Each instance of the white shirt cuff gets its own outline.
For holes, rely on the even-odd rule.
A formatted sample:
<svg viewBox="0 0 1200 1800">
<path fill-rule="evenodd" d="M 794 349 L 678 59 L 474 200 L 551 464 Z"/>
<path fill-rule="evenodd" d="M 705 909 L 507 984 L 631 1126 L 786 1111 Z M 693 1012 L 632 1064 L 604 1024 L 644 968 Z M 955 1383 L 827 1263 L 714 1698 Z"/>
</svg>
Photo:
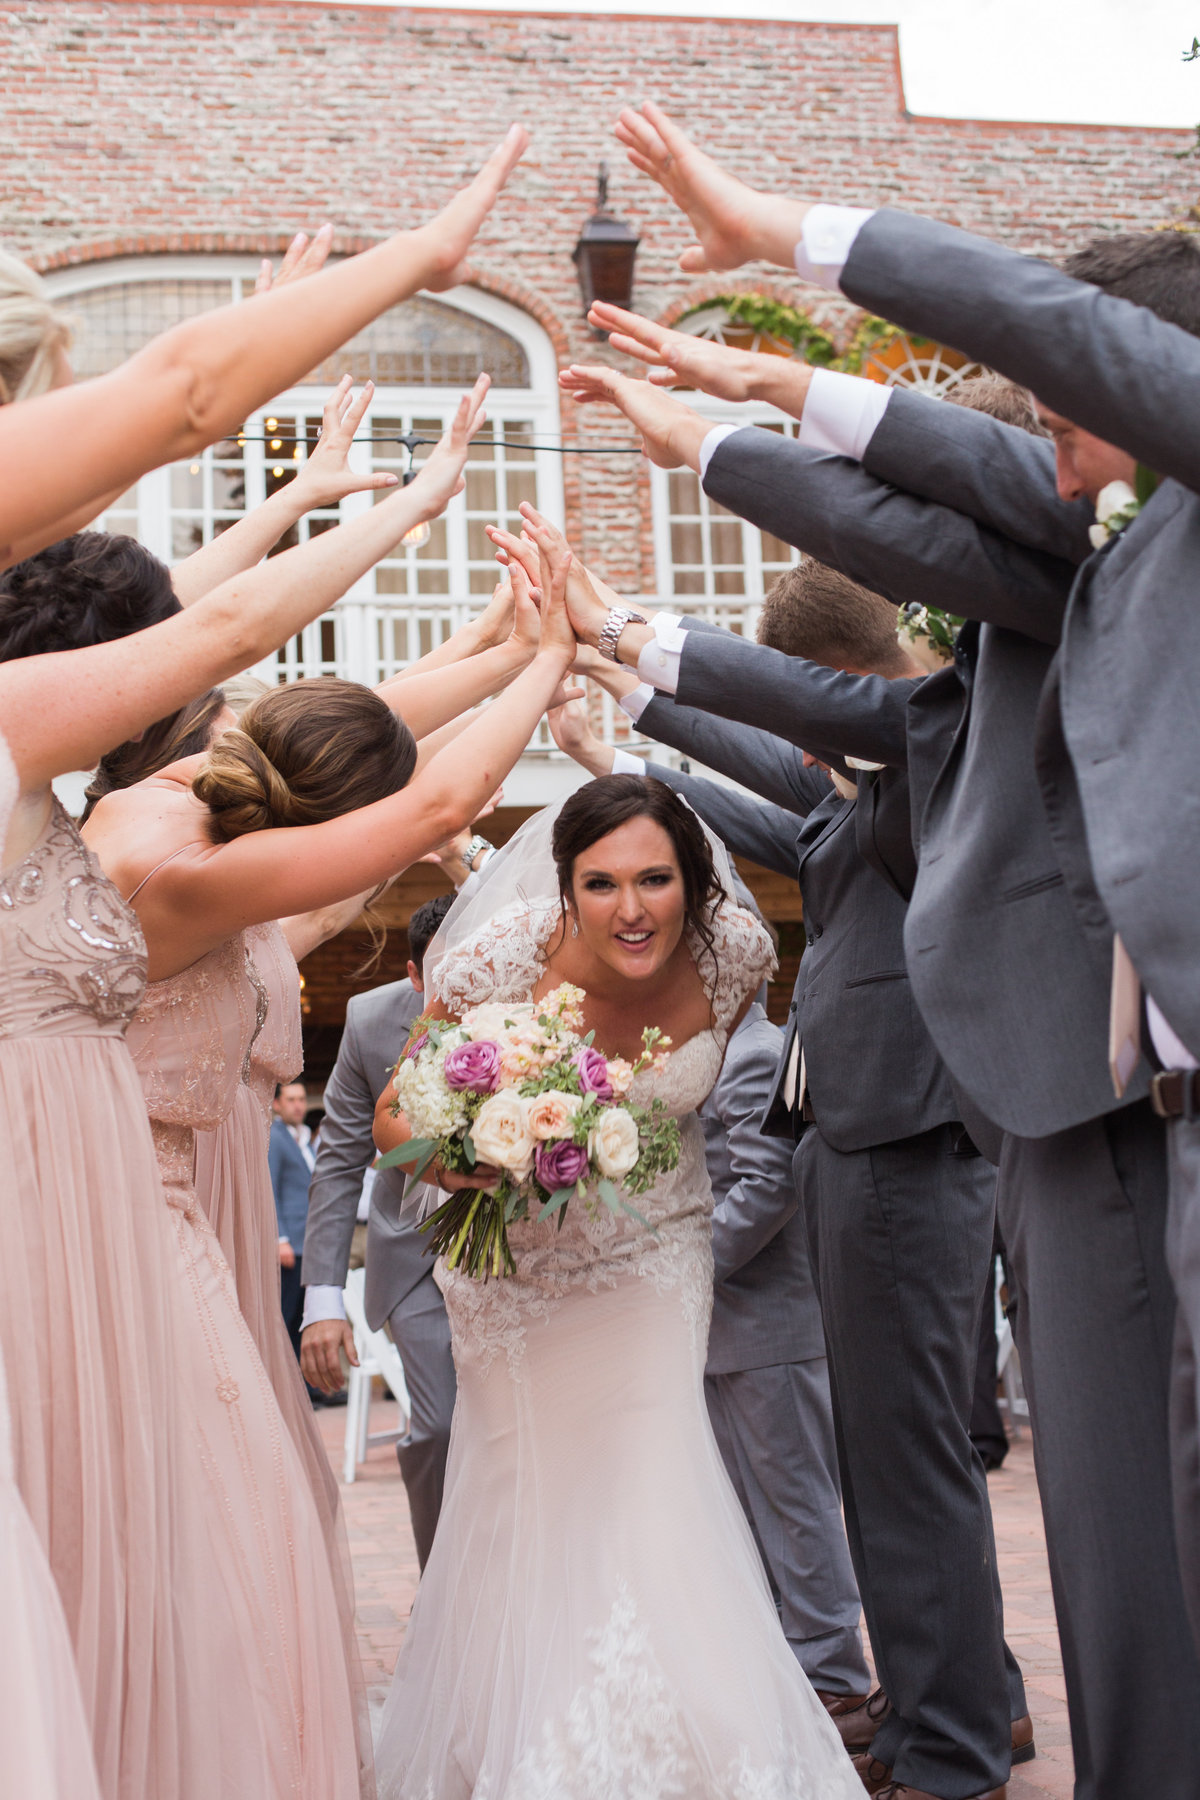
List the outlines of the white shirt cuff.
<svg viewBox="0 0 1200 1800">
<path fill-rule="evenodd" d="M 638 658 L 637 671 L 641 681 L 662 692 L 675 693 L 678 687 L 681 654 L 686 640 L 686 633 L 681 624 L 680 616 L 666 612 L 659 612 L 653 623 L 654 637 L 643 648 Z"/>
<path fill-rule="evenodd" d="M 813 371 L 796 440 L 805 447 L 861 460 L 889 404 L 892 390 L 867 379 L 825 369 Z"/>
<path fill-rule="evenodd" d="M 305 1301 L 301 1326 L 302 1331 L 310 1324 L 332 1319 L 344 1321 L 346 1317 L 342 1291 L 339 1287 L 316 1284 L 305 1288 Z"/>
<path fill-rule="evenodd" d="M 711 458 L 721 443 L 732 434 L 746 427 L 732 423 L 725 423 L 712 428 L 702 441 L 699 453 L 699 475 L 702 485 L 706 477 Z"/>
<path fill-rule="evenodd" d="M 611 773 L 644 776 L 646 771 L 643 759 L 619 748 L 615 748 Z M 641 692 L 645 690 L 639 689 L 633 692 Z"/>
<path fill-rule="evenodd" d="M 655 697 L 655 690 L 652 685 L 641 683 L 618 700 L 619 706 L 635 724 L 639 721 L 646 707 Z"/>
<path fill-rule="evenodd" d="M 821 203 L 811 207 L 803 222 L 801 240 L 795 250 L 795 266 L 800 277 L 832 290 L 839 289 L 841 272 L 861 228 L 873 214 L 874 209 L 843 207 Z"/>
</svg>

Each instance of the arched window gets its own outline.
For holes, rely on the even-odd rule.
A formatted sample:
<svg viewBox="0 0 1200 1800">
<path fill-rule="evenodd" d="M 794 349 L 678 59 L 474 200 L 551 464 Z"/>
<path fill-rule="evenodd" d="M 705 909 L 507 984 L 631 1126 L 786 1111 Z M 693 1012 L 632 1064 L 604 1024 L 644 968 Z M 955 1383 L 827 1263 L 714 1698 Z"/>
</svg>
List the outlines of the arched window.
<svg viewBox="0 0 1200 1800">
<path fill-rule="evenodd" d="M 483 526 L 497 520 L 512 524 L 525 499 L 562 518 L 561 457 L 540 447 L 560 442 L 555 356 L 545 332 L 528 314 L 475 288 L 461 287 L 436 298 L 420 294 L 383 315 L 293 388 L 246 421 L 240 431 L 192 459 L 151 473 L 113 505 L 102 521 L 106 529 L 133 534 L 169 563 L 191 553 L 291 479 L 317 439 L 325 397 L 343 373 L 377 383 L 372 408 L 360 428 L 362 467 L 404 470 L 409 454 L 397 440 L 409 433 L 435 441 L 481 369 L 493 375 L 488 425 L 471 449 L 466 485 L 421 547 L 403 547 L 368 575 L 334 611 L 305 630 L 270 666 L 280 679 L 333 672 L 375 684 L 439 643 L 485 603 L 495 583 L 497 565 Z M 96 375 L 114 367 L 160 332 L 181 320 L 243 298 L 254 290 L 254 259 L 211 256 L 116 259 L 48 277 L 53 294 L 79 321 L 73 360 L 80 376 Z M 371 495 L 353 495 L 336 510 L 308 515 L 276 548 L 287 548 L 372 505 Z M 414 452 L 418 466 L 429 448 Z"/>
</svg>

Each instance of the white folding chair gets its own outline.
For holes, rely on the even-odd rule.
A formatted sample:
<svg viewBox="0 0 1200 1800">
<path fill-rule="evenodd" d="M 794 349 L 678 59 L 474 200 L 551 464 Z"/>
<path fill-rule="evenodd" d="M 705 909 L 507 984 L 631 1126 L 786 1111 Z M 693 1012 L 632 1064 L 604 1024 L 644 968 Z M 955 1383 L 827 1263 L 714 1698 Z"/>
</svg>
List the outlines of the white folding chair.
<svg viewBox="0 0 1200 1800">
<path fill-rule="evenodd" d="M 1002 1258 L 997 1254 L 994 1266 L 994 1300 L 997 1347 L 997 1376 L 1004 1388 L 1005 1402 L 1014 1440 L 1021 1436 L 1020 1420 L 1028 1417 L 1028 1403 L 1024 1397 L 1019 1375 L 1019 1360 L 1016 1355 L 1011 1326 L 1005 1314 L 1002 1301 L 1002 1289 L 1004 1282 L 1004 1268 Z"/>
<path fill-rule="evenodd" d="M 411 1405 L 399 1351 L 384 1331 L 373 1331 L 367 1323 L 364 1307 L 365 1272 L 360 1268 L 349 1272 L 343 1295 L 347 1319 L 353 1334 L 358 1365 L 349 1369 L 342 1479 L 348 1484 L 355 1482 L 357 1466 L 365 1461 L 369 1447 L 395 1443 L 408 1434 Z M 398 1429 L 370 1434 L 369 1422 L 373 1376 L 381 1376 L 398 1405 Z"/>
</svg>

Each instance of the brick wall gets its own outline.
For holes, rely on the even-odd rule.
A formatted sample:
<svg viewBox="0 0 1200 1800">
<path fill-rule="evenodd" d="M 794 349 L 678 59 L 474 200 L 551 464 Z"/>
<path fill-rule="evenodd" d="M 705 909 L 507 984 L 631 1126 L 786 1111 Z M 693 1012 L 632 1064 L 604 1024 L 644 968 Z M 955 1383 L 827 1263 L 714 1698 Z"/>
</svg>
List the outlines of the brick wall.
<svg viewBox="0 0 1200 1800">
<path fill-rule="evenodd" d="M 598 355 L 580 317 L 571 250 L 593 202 L 599 158 L 612 162 L 611 206 L 641 231 L 636 304 L 665 319 L 712 292 L 740 285 L 788 291 L 777 274 L 689 282 L 675 267 L 687 228 L 653 187 L 630 171 L 609 129 L 621 102 L 652 94 L 753 182 L 860 202 L 891 202 L 939 215 L 1031 251 L 1055 253 L 1102 228 L 1141 226 L 1179 214 L 1194 197 L 1193 165 L 1173 159 L 1189 133 L 1078 126 L 980 124 L 911 117 L 904 110 L 892 27 L 453 12 L 441 9 L 48 0 L 0 8 L 6 49 L 0 129 L 0 233 L 45 268 L 136 249 L 273 248 L 293 229 L 334 217 L 347 250 L 426 216 L 455 189 L 514 117 L 533 126 L 535 142 L 478 244 L 479 281 L 537 313 L 564 359 Z M 645 474 L 631 459 L 589 458 L 567 463 L 570 523 L 619 587 L 653 585 Z M 612 441 L 612 420 L 582 413 L 579 441 Z"/>
</svg>

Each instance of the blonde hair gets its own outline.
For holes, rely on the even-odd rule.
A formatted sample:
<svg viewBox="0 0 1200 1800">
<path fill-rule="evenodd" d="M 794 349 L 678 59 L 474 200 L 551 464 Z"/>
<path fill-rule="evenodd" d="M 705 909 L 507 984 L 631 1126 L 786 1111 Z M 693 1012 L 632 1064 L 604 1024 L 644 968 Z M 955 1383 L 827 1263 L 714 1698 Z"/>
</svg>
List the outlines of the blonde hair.
<svg viewBox="0 0 1200 1800">
<path fill-rule="evenodd" d="M 53 384 L 57 359 L 70 345 L 73 332 L 70 317 L 51 303 L 37 274 L 19 259 L 0 250 L 0 405 L 31 398 L 47 391 Z"/>
<path fill-rule="evenodd" d="M 225 703 L 239 719 L 251 704 L 272 690 L 267 683 L 249 671 L 243 671 L 221 684 Z"/>
</svg>

